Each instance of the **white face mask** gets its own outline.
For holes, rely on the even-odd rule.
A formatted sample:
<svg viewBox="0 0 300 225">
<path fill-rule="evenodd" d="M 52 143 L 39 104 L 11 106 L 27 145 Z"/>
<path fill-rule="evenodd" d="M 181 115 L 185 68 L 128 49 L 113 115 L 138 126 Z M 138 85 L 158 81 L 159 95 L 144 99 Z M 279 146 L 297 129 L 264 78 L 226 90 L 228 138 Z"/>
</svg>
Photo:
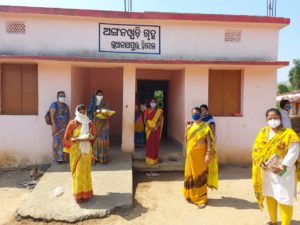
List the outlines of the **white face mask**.
<svg viewBox="0 0 300 225">
<path fill-rule="evenodd" d="M 270 119 L 272 120 L 268 120 L 268 125 L 272 127 L 272 128 L 276 128 L 277 127 L 281 124 L 281 120 L 277 119 Z"/>
<path fill-rule="evenodd" d="M 156 107 L 156 103 L 155 102 L 151 102 L 150 105 L 151 108 L 155 108 Z"/>
<path fill-rule="evenodd" d="M 100 101 L 103 99 L 103 96 L 96 96 L 97 100 Z"/>
<path fill-rule="evenodd" d="M 58 97 L 58 101 L 61 103 L 65 103 L 65 97 Z"/>
<path fill-rule="evenodd" d="M 96 105 L 99 105 L 101 101 L 103 98 L 103 96 L 96 96 Z"/>
</svg>

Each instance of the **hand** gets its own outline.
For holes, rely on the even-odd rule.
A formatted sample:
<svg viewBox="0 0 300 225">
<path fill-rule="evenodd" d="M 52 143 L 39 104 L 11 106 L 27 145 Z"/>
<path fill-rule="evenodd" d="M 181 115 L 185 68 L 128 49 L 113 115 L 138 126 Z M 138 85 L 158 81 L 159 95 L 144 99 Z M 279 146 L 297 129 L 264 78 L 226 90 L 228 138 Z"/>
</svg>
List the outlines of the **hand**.
<svg viewBox="0 0 300 225">
<path fill-rule="evenodd" d="M 55 126 L 52 126 L 52 136 L 55 136 L 57 134 L 57 130 Z"/>
<path fill-rule="evenodd" d="M 209 164 L 210 160 L 210 153 L 206 153 L 205 159 L 205 163 L 208 164 Z"/>
<path fill-rule="evenodd" d="M 262 169 L 267 170 L 268 170 L 268 168 L 263 161 L 260 166 Z"/>
<path fill-rule="evenodd" d="M 86 141 L 90 141 L 90 138 L 88 138 L 80 139 L 82 138 L 76 140 L 80 142 Z"/>
<path fill-rule="evenodd" d="M 73 142 L 77 142 L 79 140 L 76 138 L 71 138 L 70 140 Z"/>
<path fill-rule="evenodd" d="M 279 174 L 283 169 L 279 167 L 276 167 L 272 169 L 272 172 L 275 174 Z"/>
</svg>

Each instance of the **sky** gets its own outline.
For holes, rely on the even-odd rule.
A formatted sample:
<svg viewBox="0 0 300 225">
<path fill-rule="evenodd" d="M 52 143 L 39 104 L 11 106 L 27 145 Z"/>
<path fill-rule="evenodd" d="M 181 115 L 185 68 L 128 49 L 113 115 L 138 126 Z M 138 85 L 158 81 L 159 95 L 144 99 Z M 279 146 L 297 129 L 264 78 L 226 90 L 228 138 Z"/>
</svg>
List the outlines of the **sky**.
<svg viewBox="0 0 300 225">
<path fill-rule="evenodd" d="M 133 6 L 133 11 L 139 12 L 148 11 L 191 13 L 224 14 L 247 15 L 255 15 L 266 16 L 266 4 L 267 0 L 132 0 Z M 279 40 L 279 49 L 278 60 L 286 61 L 290 61 L 290 66 L 278 70 L 277 82 L 284 82 L 288 81 L 288 74 L 289 70 L 293 64 L 293 59 L 300 59 L 300 0 L 277 0 L 277 17 L 285 17 L 291 19 L 291 24 L 287 27 L 281 30 Z M 124 0 L 0 0 L 0 5 L 34 6 L 39 7 L 73 8 L 82 9 L 107 10 L 111 10 L 124 11 Z"/>
</svg>

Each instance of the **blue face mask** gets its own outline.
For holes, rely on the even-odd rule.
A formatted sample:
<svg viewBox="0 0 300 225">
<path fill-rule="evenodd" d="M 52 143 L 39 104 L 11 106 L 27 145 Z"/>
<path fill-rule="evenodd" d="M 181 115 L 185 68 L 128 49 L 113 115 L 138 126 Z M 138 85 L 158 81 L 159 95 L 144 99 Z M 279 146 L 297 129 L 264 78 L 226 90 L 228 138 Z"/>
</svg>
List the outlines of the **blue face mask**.
<svg viewBox="0 0 300 225">
<path fill-rule="evenodd" d="M 290 106 L 289 104 L 287 107 L 288 110 L 291 110 L 292 108 L 291 104 Z"/>
<path fill-rule="evenodd" d="M 200 119 L 200 113 L 196 113 L 198 114 L 193 114 L 192 117 L 193 120 L 196 120 Z"/>
</svg>

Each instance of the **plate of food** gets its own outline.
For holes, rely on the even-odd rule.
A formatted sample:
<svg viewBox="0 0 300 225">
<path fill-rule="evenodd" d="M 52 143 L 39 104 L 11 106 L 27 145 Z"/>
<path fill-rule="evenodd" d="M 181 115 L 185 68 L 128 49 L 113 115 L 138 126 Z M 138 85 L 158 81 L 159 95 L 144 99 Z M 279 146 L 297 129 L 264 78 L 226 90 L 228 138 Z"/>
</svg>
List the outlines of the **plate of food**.
<svg viewBox="0 0 300 225">
<path fill-rule="evenodd" d="M 116 111 L 105 109 L 100 109 L 102 110 L 97 110 L 96 117 L 102 119 L 106 119 L 112 116 L 116 113 Z"/>
<path fill-rule="evenodd" d="M 89 139 L 90 135 L 91 134 L 88 133 L 84 134 L 80 134 L 77 138 L 78 140 L 82 140 Z"/>
</svg>

